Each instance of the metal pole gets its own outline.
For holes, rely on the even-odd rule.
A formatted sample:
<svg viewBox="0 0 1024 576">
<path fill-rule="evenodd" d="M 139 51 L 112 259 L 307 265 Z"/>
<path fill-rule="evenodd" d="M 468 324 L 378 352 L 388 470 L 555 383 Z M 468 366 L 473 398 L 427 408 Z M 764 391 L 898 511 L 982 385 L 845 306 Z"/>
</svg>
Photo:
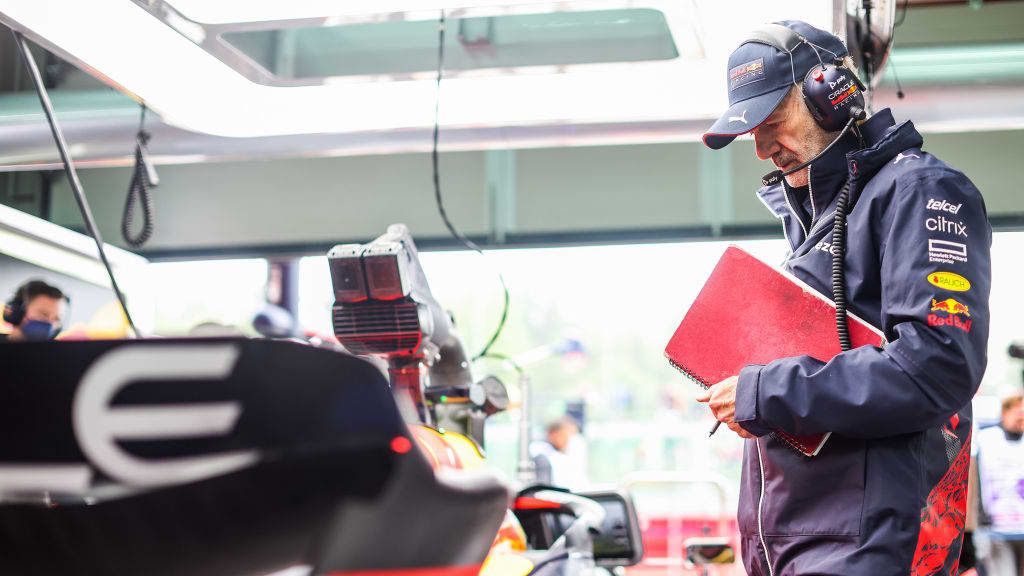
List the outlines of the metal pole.
<svg viewBox="0 0 1024 576">
<path fill-rule="evenodd" d="M 63 135 L 57 123 L 51 103 L 36 64 L 30 53 L 28 43 L 20 32 L 12 30 L 17 47 L 35 85 L 37 93 L 47 118 L 56 144 L 59 150 L 67 177 L 73 191 L 88 232 L 93 238 L 96 244 L 99 256 L 109 276 L 112 288 L 122 308 L 129 325 L 134 336 L 140 336 L 127 308 L 125 299 L 116 281 L 111 267 L 105 253 L 102 239 L 93 217 L 68 151 Z"/>
<path fill-rule="evenodd" d="M 535 465 L 529 454 L 530 430 L 530 410 L 531 406 L 530 397 L 530 386 L 529 377 L 524 373 L 520 371 L 520 393 L 521 397 L 519 427 L 519 459 L 517 469 L 517 479 L 525 486 L 536 484 L 536 472 Z"/>
</svg>

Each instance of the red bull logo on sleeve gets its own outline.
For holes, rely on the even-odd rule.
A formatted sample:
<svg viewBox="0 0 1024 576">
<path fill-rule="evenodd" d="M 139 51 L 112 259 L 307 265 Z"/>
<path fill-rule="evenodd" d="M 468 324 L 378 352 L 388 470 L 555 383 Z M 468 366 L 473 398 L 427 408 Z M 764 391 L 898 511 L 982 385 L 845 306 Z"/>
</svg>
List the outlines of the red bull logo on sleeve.
<svg viewBox="0 0 1024 576">
<path fill-rule="evenodd" d="M 949 316 L 944 317 L 937 314 L 927 314 L 928 326 L 953 326 L 969 333 L 973 321 L 968 319 L 962 319 L 961 315 L 970 319 L 969 307 L 953 298 L 948 298 L 941 301 L 931 299 L 931 312 L 946 312 Z"/>
<path fill-rule="evenodd" d="M 952 298 L 947 298 L 946 300 L 940 301 L 932 300 L 932 304 L 931 311 L 944 311 L 953 314 L 963 314 L 968 317 L 970 317 L 969 311 L 967 306 Z"/>
</svg>

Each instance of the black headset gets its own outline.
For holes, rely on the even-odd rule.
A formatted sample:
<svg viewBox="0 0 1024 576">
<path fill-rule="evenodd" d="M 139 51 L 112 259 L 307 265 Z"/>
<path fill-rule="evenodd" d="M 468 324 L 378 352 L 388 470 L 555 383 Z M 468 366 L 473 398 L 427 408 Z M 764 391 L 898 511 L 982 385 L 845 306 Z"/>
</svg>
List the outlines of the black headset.
<svg viewBox="0 0 1024 576">
<path fill-rule="evenodd" d="M 3 311 L 3 320 L 14 326 L 19 326 L 25 318 L 28 302 L 31 298 L 32 293 L 39 295 L 49 295 L 53 293 L 61 293 L 60 297 L 70 306 L 70 298 L 58 289 L 40 280 L 31 280 L 18 287 L 11 299 L 6 302 Z"/>
<path fill-rule="evenodd" d="M 854 126 L 855 122 L 866 118 L 864 92 L 865 88 L 852 70 L 845 66 L 838 55 L 823 47 L 814 44 L 786 26 L 770 23 L 754 31 L 744 43 L 757 42 L 769 45 L 789 54 L 794 86 L 797 82 L 792 52 L 804 44 L 815 52 L 820 65 L 814 66 L 806 73 L 801 89 L 804 102 L 810 113 L 819 126 L 828 131 L 842 130 L 832 142 L 814 157 L 798 166 L 785 172 L 777 170 L 765 176 L 761 182 L 766 186 L 776 184 L 785 176 L 802 169 L 829 151 L 848 131 L 853 130 L 862 148 L 865 144 L 862 135 Z M 844 262 L 846 250 L 846 217 L 850 183 L 848 179 L 838 194 L 832 239 L 832 285 L 833 299 L 836 307 L 835 320 L 841 350 L 845 351 L 851 349 L 851 341 L 848 329 L 845 273 Z M 827 63 L 822 59 L 819 49 L 832 55 L 831 63 Z"/>
<path fill-rule="evenodd" d="M 768 45 L 788 54 L 790 58 L 794 85 L 797 84 L 792 52 L 804 44 L 813 50 L 819 61 L 819 66 L 813 66 L 805 75 L 801 90 L 804 103 L 819 126 L 828 131 L 838 131 L 849 123 L 852 110 L 856 113 L 865 109 L 864 86 L 851 69 L 845 66 L 839 55 L 823 47 L 814 44 L 788 27 L 777 24 L 767 24 L 753 31 L 743 43 L 756 42 Z M 828 52 L 832 58 L 827 63 L 822 57 L 820 51 Z"/>
</svg>

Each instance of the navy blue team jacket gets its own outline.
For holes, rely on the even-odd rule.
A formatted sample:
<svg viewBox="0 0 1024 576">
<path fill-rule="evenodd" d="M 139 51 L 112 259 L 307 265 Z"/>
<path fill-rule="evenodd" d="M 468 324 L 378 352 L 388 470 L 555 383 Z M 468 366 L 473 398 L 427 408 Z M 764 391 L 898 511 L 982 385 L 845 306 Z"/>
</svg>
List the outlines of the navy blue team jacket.
<svg viewBox="0 0 1024 576">
<path fill-rule="evenodd" d="M 888 108 L 861 125 L 867 146 L 860 150 L 851 134 L 810 167 L 810 186 L 803 198 L 783 183 L 757 191 L 761 200 L 781 221 L 792 251 L 784 268 L 814 288 L 831 298 L 831 248 L 836 196 L 847 177 L 851 181 L 845 273 L 850 311 L 883 330 L 888 343 L 883 348 L 863 347 L 842 353 L 827 363 L 808 357 L 794 357 L 742 369 L 737 387 L 736 422 L 760 438 L 746 441 L 738 516 L 745 565 L 750 575 L 908 575 L 955 574 L 964 523 L 971 423 L 970 402 L 985 371 L 989 316 L 991 230 L 980 191 L 961 173 L 921 149 L 922 138 L 910 121 L 896 125 Z M 813 458 L 804 457 L 770 434 L 774 428 L 798 435 L 833 432 L 822 451 Z M 787 318 L 764 318 L 784 328 Z"/>
</svg>

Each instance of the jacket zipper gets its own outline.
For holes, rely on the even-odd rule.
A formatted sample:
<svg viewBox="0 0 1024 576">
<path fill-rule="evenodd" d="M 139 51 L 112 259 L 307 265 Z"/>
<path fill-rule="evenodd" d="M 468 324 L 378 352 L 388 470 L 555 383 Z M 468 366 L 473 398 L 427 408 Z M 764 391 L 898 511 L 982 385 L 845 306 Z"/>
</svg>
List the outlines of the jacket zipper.
<svg viewBox="0 0 1024 576">
<path fill-rule="evenodd" d="M 808 193 L 811 206 L 811 220 L 809 226 L 811 228 L 815 227 L 814 226 L 817 214 L 816 213 L 816 206 L 813 194 L 813 189 L 811 179 L 811 170 L 812 166 L 808 165 L 807 169 L 808 187 Z M 808 236 L 810 233 L 808 231 Z"/>
<path fill-rule="evenodd" d="M 772 564 L 767 545 L 764 539 L 762 520 L 762 510 L 765 488 L 765 475 L 759 438 L 754 438 L 757 449 L 760 474 L 760 496 L 759 496 L 757 517 L 758 521 L 758 532 L 760 541 L 766 562 L 769 576 L 774 576 Z"/>
<path fill-rule="evenodd" d="M 808 238 L 812 236 L 817 233 L 817 231 L 823 227 L 822 224 L 829 221 L 830 219 L 834 220 L 835 210 L 826 214 L 819 220 L 818 224 L 813 227 L 809 233 Z"/>
</svg>

